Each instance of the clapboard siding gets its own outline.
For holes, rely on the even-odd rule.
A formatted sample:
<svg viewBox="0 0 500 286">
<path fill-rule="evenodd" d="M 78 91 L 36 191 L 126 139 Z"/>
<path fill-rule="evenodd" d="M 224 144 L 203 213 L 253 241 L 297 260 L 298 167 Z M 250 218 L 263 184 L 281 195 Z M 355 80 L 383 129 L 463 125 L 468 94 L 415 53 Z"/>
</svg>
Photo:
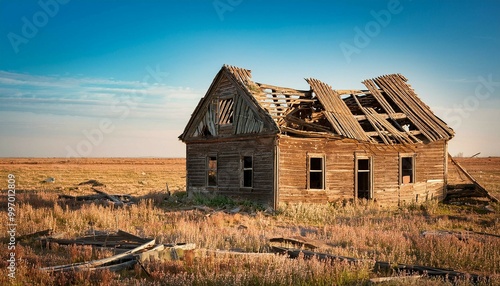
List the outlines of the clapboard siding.
<svg viewBox="0 0 500 286">
<path fill-rule="evenodd" d="M 264 137 L 242 140 L 234 140 L 195 142 L 187 144 L 187 183 L 188 192 L 207 192 L 254 200 L 273 206 L 274 182 L 274 137 Z M 242 188 L 242 172 L 241 160 L 242 156 L 253 156 L 253 188 Z M 218 183 L 217 187 L 206 187 L 207 175 L 206 164 L 207 160 L 207 156 L 213 156 L 217 156 L 217 177 Z"/>
<path fill-rule="evenodd" d="M 373 199 L 382 205 L 396 205 L 402 203 L 420 202 L 433 198 L 442 199 L 444 187 L 444 179 L 445 173 L 443 164 L 446 147 L 446 141 L 439 141 L 432 143 L 406 146 L 402 145 L 386 146 L 377 146 L 348 139 L 334 140 L 323 138 L 298 138 L 287 136 L 280 136 L 279 143 L 279 202 L 325 202 L 346 199 L 353 199 L 355 195 L 355 162 L 356 156 L 372 158 L 373 184 Z M 325 190 L 307 190 L 307 156 L 309 154 L 323 154 L 325 158 Z M 415 183 L 400 186 L 399 179 L 400 155 L 415 155 Z"/>
</svg>

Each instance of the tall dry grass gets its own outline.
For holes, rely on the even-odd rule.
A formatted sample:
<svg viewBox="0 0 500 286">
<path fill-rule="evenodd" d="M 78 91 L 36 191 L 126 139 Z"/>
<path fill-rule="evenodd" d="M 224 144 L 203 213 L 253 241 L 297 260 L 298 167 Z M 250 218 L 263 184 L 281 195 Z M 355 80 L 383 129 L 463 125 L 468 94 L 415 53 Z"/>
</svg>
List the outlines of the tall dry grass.
<svg viewBox="0 0 500 286">
<path fill-rule="evenodd" d="M 486 235 L 470 235 L 465 239 L 460 239 L 455 236 L 423 236 L 422 231 L 435 229 L 461 231 L 472 231 L 499 234 L 498 215 L 462 213 L 460 209 L 453 209 L 433 203 L 418 207 L 412 206 L 397 210 L 382 209 L 373 204 L 321 205 L 300 204 L 296 205 L 282 205 L 276 215 L 272 216 L 264 212 L 228 214 L 221 211 L 210 214 L 195 210 L 172 210 L 167 208 L 164 201 L 143 200 L 134 205 L 123 207 L 85 204 L 75 207 L 60 204 L 51 192 L 40 192 L 36 194 L 27 194 L 18 205 L 18 236 L 50 228 L 66 237 L 80 236 L 92 229 L 107 230 L 124 230 L 145 237 L 155 237 L 165 243 L 188 242 L 195 243 L 199 249 L 222 250 L 233 250 L 264 253 L 269 251 L 268 240 L 273 237 L 289 237 L 300 236 L 319 243 L 318 252 L 395 263 L 413 264 L 455 269 L 460 271 L 492 276 L 496 284 L 500 273 L 500 238 Z M 189 266 L 183 262 L 153 263 L 148 265 L 151 276 L 146 279 L 138 270 L 136 274 L 97 273 L 77 275 L 73 277 L 62 275 L 49 276 L 44 272 L 29 269 L 61 264 L 85 261 L 112 254 L 108 253 L 97 253 L 88 247 L 54 247 L 46 249 L 34 242 L 19 246 L 17 257 L 22 261 L 16 274 L 18 285 L 29 283 L 39 285 L 60 285 L 67 283 L 89 285 L 96 281 L 109 281 L 110 285 L 118 281 L 133 284 L 143 279 L 152 285 L 347 285 L 367 283 L 370 275 L 371 264 L 361 264 L 327 263 L 315 260 L 290 260 L 282 256 L 245 257 L 220 254 L 201 254 Z M 0 269 L 0 283 L 7 283 L 6 268 Z M 4 243 L 0 248 L 4 253 L 8 247 Z M 6 216 L 5 210 L 1 209 L 0 216 Z"/>
<path fill-rule="evenodd" d="M 490 285 L 500 285 L 500 238 L 471 232 L 500 235 L 500 206 L 494 205 L 496 213 L 487 213 L 477 206 L 453 206 L 429 202 L 421 206 L 406 206 L 399 209 L 384 209 L 368 202 L 359 204 L 282 204 L 274 216 L 244 203 L 244 213 L 228 214 L 222 211 L 208 213 L 197 210 L 182 210 L 200 201 L 189 201 L 181 192 L 166 200 L 157 187 L 143 187 L 140 191 L 144 199 L 131 206 L 119 207 L 104 204 L 60 202 L 57 195 L 70 189 L 62 184 L 61 189 L 36 189 L 19 192 L 16 197 L 17 231 L 18 236 L 50 228 L 68 238 L 80 236 L 94 229 L 111 231 L 120 229 L 145 237 L 155 237 L 163 243 L 191 242 L 201 249 L 192 261 L 153 262 L 145 266 L 150 276 L 140 267 L 121 273 L 102 272 L 53 275 L 40 271 L 41 267 L 85 261 L 110 256 L 112 252 L 100 251 L 87 247 L 42 245 L 32 240 L 20 241 L 15 251 L 19 262 L 15 281 L 8 280 L 5 258 L 0 261 L 0 285 L 80 285 L 364 285 L 374 274 L 370 272 L 374 260 L 448 268 L 460 271 L 491 276 Z M 300 259 L 292 260 L 280 255 L 235 255 L 211 252 L 203 250 L 234 250 L 242 252 L 265 253 L 269 251 L 268 240 L 273 237 L 296 237 L 306 238 L 318 245 L 318 252 L 366 259 L 367 263 L 353 264 Z M 452 285 L 445 281 L 430 279 L 419 279 L 388 285 Z M 0 252 L 4 258 L 7 254 L 7 224 L 0 224 Z M 132 169 L 145 170 L 142 166 L 131 165 L 119 175 L 114 167 L 109 169 L 113 174 L 103 173 L 101 177 L 117 179 Z M 422 231 L 445 230 L 463 233 L 461 237 L 450 235 L 423 236 Z M 0 198 L 0 217 L 7 218 L 6 197 Z M 88 173 L 78 175 L 78 180 L 96 178 Z M 468 285 L 467 281 L 459 281 L 457 285 Z M 33 175 L 43 177 L 35 170 Z M 134 171 L 138 177 L 143 171 Z M 182 179 L 177 178 L 181 189 Z"/>
</svg>

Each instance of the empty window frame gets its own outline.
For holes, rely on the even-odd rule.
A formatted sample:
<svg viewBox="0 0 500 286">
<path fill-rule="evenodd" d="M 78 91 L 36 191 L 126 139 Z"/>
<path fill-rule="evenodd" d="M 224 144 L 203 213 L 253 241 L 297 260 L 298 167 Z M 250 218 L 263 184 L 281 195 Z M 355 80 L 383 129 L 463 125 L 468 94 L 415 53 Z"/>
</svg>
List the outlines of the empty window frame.
<svg viewBox="0 0 500 286">
<path fill-rule="evenodd" d="M 233 98 L 229 98 L 225 99 L 220 99 L 218 103 L 218 124 L 221 125 L 228 125 L 233 123 Z"/>
<path fill-rule="evenodd" d="M 241 181 L 242 187 L 249 188 L 253 187 L 253 156 L 243 156 L 241 160 L 242 170 L 242 179 Z"/>
<path fill-rule="evenodd" d="M 373 199 L 372 188 L 372 169 L 371 158 L 365 158 L 356 158 L 356 197 L 359 199 Z"/>
<path fill-rule="evenodd" d="M 217 186 L 217 156 L 212 155 L 207 157 L 207 166 L 206 170 L 207 178 L 207 186 L 211 187 L 216 186 Z"/>
<path fill-rule="evenodd" d="M 400 184 L 410 184 L 415 182 L 415 156 L 413 155 L 404 155 L 400 157 Z"/>
<path fill-rule="evenodd" d="M 324 189 L 325 181 L 325 159 L 324 155 L 308 155 L 308 189 L 317 189 L 321 190 Z"/>
</svg>

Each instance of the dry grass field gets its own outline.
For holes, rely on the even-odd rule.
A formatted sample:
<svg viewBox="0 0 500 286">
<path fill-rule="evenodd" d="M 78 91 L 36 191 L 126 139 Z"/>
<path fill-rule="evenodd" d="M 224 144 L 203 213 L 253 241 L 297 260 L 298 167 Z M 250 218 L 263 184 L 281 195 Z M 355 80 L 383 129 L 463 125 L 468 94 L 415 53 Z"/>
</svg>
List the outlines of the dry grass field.
<svg viewBox="0 0 500 286">
<path fill-rule="evenodd" d="M 0 160 L 0 172 L 5 178 L 9 172 L 17 176 L 16 188 L 20 190 L 34 190 L 39 191 L 44 190 L 57 191 L 68 193 L 81 182 L 93 179 L 104 183 L 110 192 L 137 195 L 143 195 L 148 192 L 164 190 L 168 182 L 170 190 L 185 190 L 185 159 L 151 159 L 117 158 L 98 159 L 94 158 L 74 159 L 52 158 L 14 158 Z M 44 183 L 43 181 L 50 177 L 56 178 L 54 183 Z"/>
<path fill-rule="evenodd" d="M 494 196 L 500 200 L 500 158 L 496 157 L 486 157 L 484 158 L 455 158 L 457 162 L 458 162 L 484 186 Z"/>
<path fill-rule="evenodd" d="M 277 213 L 273 214 L 247 202 L 237 202 L 223 198 L 187 198 L 185 194 L 185 159 L 57 159 L 13 159 L 0 159 L 0 175 L 3 183 L 0 201 L 1 233 L 0 252 L 3 258 L 0 262 L 0 285 L 121 285 L 370 285 L 370 278 L 383 275 L 372 271 L 374 260 L 445 268 L 489 277 L 488 281 L 478 282 L 483 285 L 500 285 L 500 206 L 492 203 L 487 208 L 470 200 L 461 205 L 449 205 L 430 202 L 424 205 L 387 209 L 368 203 L 353 204 L 295 205 L 281 205 Z M 10 279 L 7 271 L 9 251 L 7 182 L 9 173 L 15 175 L 16 199 L 15 209 L 16 237 L 47 229 L 68 238 L 82 236 L 92 229 L 107 231 L 123 230 L 142 237 L 153 237 L 164 243 L 188 242 L 197 244 L 195 259 L 178 261 L 152 262 L 128 271 L 114 272 L 104 271 L 52 274 L 39 270 L 43 267 L 86 261 L 111 256 L 112 251 L 93 249 L 87 246 L 52 246 L 48 248 L 32 239 L 18 240 L 15 251 L 17 260 L 15 279 Z M 269 255 L 269 239 L 275 237 L 299 237 L 313 241 L 319 246 L 316 252 L 366 259 L 366 262 L 352 264 L 336 261 L 322 261 L 315 259 L 290 259 L 282 255 Z M 105 185 L 104 191 L 114 194 L 130 194 L 139 199 L 134 204 L 122 207 L 90 202 L 69 203 L 58 199 L 59 194 L 72 195 L 92 194 L 92 189 L 78 184 L 89 180 L 97 180 Z M 497 197 L 500 197 L 500 158 L 458 158 L 459 162 Z M 413 279 L 385 282 L 380 285 L 470 285 L 468 280 L 451 281 L 424 277 L 417 280 Z M 237 255 L 213 250 L 235 250 L 246 253 L 263 253 L 263 255 Z M 438 235 L 424 235 L 424 231 L 449 231 Z M 193 206 L 207 204 L 214 211 L 207 211 Z M 232 214 L 222 211 L 240 206 L 240 211 Z M 167 183 L 173 196 L 168 197 L 165 192 Z M 49 177 L 56 178 L 54 183 L 42 182 Z"/>
</svg>

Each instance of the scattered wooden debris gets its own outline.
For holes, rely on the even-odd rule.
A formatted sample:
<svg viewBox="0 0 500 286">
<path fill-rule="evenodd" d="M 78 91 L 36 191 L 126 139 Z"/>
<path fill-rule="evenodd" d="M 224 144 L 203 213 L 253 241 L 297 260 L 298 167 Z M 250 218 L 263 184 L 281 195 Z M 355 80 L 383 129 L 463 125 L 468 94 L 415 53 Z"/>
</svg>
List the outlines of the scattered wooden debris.
<svg viewBox="0 0 500 286">
<path fill-rule="evenodd" d="M 130 268 L 137 263 L 142 263 L 148 261 L 157 261 L 178 260 L 184 258 L 187 253 L 195 249 L 195 244 L 188 243 L 176 244 L 156 244 L 155 239 L 147 238 L 142 238 L 124 231 L 119 230 L 117 233 L 110 233 L 91 236 L 86 236 L 74 239 L 65 239 L 49 237 L 40 240 L 43 242 L 53 242 L 65 245 L 90 245 L 94 247 L 106 247 L 113 248 L 117 254 L 107 258 L 86 262 L 40 268 L 41 270 L 49 272 L 84 271 L 106 270 L 114 271 L 118 271 Z"/>
<path fill-rule="evenodd" d="M 137 200 L 137 199 L 127 194 L 109 194 L 101 190 L 93 188 L 91 189 L 97 194 L 76 196 L 60 194 L 57 198 L 61 199 L 80 201 L 91 201 L 95 202 L 100 201 L 108 201 L 115 204 L 117 206 L 127 205 L 132 203 Z"/>
<path fill-rule="evenodd" d="M 470 183 L 460 184 L 448 184 L 447 188 L 447 192 L 446 196 L 445 201 L 449 201 L 453 199 L 460 198 L 469 197 L 483 197 L 487 198 L 492 201 L 497 203 L 500 201 L 488 192 L 479 182 L 458 163 L 452 156 L 448 154 L 449 163 L 456 168 L 460 176 L 463 175 L 467 178 Z"/>
<path fill-rule="evenodd" d="M 20 236 L 17 237 L 16 240 L 20 241 L 34 239 L 32 238 L 37 238 L 44 237 L 52 235 L 53 232 L 52 229 L 45 229 L 47 230 L 40 231 Z"/>
<path fill-rule="evenodd" d="M 438 268 L 425 266 L 413 265 L 397 264 L 379 261 L 374 261 L 373 271 L 379 273 L 390 273 L 415 275 L 415 274 L 433 277 L 439 277 L 453 281 L 460 279 L 469 280 L 473 282 L 488 281 L 489 278 L 473 274 L 459 272 L 451 269 Z M 315 258 L 324 261 L 329 261 L 333 263 L 336 261 L 341 261 L 350 263 L 373 262 L 372 260 L 361 259 L 335 255 L 315 252 L 311 251 L 292 248 L 288 248 L 272 246 L 272 250 L 277 253 L 288 255 L 291 258 L 297 258 L 302 256 L 305 259 Z"/>
<path fill-rule="evenodd" d="M 470 157 L 471 158 L 477 157 L 477 156 L 481 154 L 481 152 L 479 152 L 475 154 Z"/>
<path fill-rule="evenodd" d="M 87 262 L 56 266 L 40 268 L 42 269 L 40 270 L 53 272 L 68 271 L 76 271 L 89 270 L 91 271 L 99 269 L 103 267 L 110 270 L 121 270 L 134 264 L 135 264 L 136 260 L 135 256 L 133 254 L 146 249 L 150 248 L 155 245 L 155 240 L 153 239 L 129 251 L 106 258 Z"/>
<path fill-rule="evenodd" d="M 124 202 L 123 202 L 116 197 L 118 196 L 111 195 L 106 193 L 106 192 L 99 190 L 93 188 L 93 192 L 94 190 L 96 193 L 104 195 L 107 198 L 114 203 L 119 206 L 124 204 Z"/>
<path fill-rule="evenodd" d="M 383 283 L 386 282 L 395 281 L 402 282 L 410 280 L 415 280 L 419 279 L 423 277 L 423 275 L 411 275 L 407 276 L 398 276 L 384 277 L 380 277 L 372 278 L 369 280 L 371 284 Z"/>
<path fill-rule="evenodd" d="M 94 235 L 85 236 L 73 239 L 67 239 L 50 237 L 42 238 L 41 241 L 43 244 L 50 243 L 57 243 L 61 245 L 90 245 L 98 247 L 105 247 L 125 249 L 132 249 L 141 245 L 151 240 L 152 239 L 146 238 L 142 238 L 127 232 L 119 230 L 115 233 L 106 233 Z"/>
<path fill-rule="evenodd" d="M 181 243 L 179 244 L 158 244 L 152 249 L 148 251 L 138 254 L 137 257 L 138 261 L 142 262 L 151 261 L 163 261 L 178 260 L 186 256 L 186 252 L 193 251 L 196 247 L 196 245 L 192 243 Z"/>
<path fill-rule="evenodd" d="M 245 252 L 241 250 L 222 250 L 216 249 L 218 250 L 208 249 L 199 249 L 199 252 L 208 254 L 209 253 L 216 255 L 240 257 L 264 257 L 275 256 L 275 253 L 263 252 Z"/>
<path fill-rule="evenodd" d="M 305 259 L 315 258 L 322 261 L 345 261 L 351 263 L 366 262 L 371 260 L 360 259 L 348 257 L 329 254 L 314 252 L 312 251 L 293 248 L 280 247 L 276 246 L 271 246 L 271 248 L 274 253 L 285 254 L 289 257 L 295 259 L 301 256 Z"/>
<path fill-rule="evenodd" d="M 450 269 L 432 267 L 415 265 L 395 264 L 387 262 L 376 261 L 374 269 L 377 272 L 400 273 L 404 273 L 425 275 L 431 277 L 440 277 L 451 281 L 455 281 L 459 279 L 468 280 L 476 283 L 480 281 L 484 281 L 488 280 L 488 277 L 484 277 L 474 274 L 460 272 Z"/>
<path fill-rule="evenodd" d="M 273 244 L 275 243 L 279 243 L 281 245 L 292 245 L 296 248 L 304 249 L 302 248 L 313 250 L 319 247 L 312 242 L 303 237 L 295 237 L 291 238 L 287 237 L 275 237 L 277 238 L 273 238 L 269 239 L 271 246 L 278 246 Z"/>
<path fill-rule="evenodd" d="M 460 240 L 466 240 L 471 237 L 484 237 L 486 236 L 500 238 L 500 235 L 493 234 L 480 232 L 469 231 L 465 231 L 457 232 L 459 231 L 438 230 L 431 230 L 429 231 L 425 231 L 421 233 L 423 237 L 432 236 L 454 236 L 458 238 Z"/>
<path fill-rule="evenodd" d="M 105 186 L 104 184 L 96 180 L 92 179 L 87 181 L 81 182 L 78 184 L 79 186 L 84 185 L 91 185 L 92 187 L 101 186 Z"/>
</svg>

